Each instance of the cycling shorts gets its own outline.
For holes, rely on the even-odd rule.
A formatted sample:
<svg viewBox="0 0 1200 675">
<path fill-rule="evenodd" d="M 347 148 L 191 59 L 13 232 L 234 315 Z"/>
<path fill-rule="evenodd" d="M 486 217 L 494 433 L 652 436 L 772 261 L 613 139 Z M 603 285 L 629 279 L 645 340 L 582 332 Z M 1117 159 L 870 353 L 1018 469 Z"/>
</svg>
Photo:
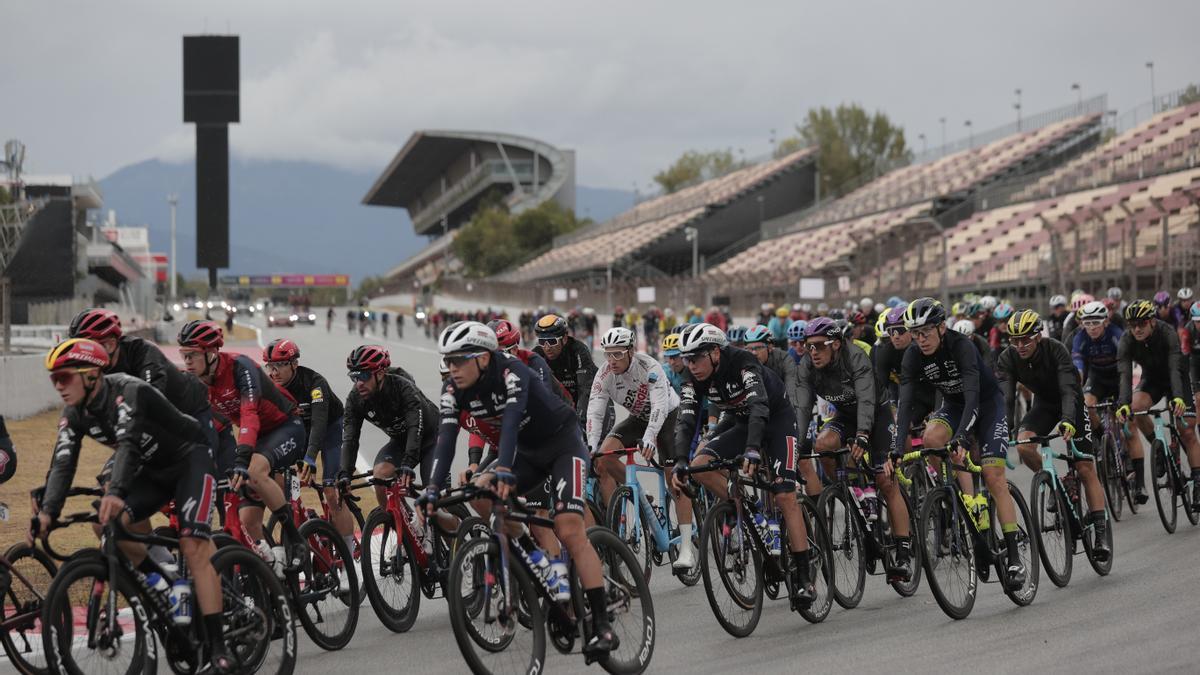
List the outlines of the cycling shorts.
<svg viewBox="0 0 1200 675">
<path fill-rule="evenodd" d="M 798 435 L 795 416 L 791 406 L 782 406 L 780 410 L 772 413 L 763 433 L 763 447 L 759 449 L 774 479 L 770 490 L 777 494 L 795 491 L 797 476 L 797 459 Z M 742 421 L 738 421 L 715 435 L 698 453 L 722 459 L 732 459 L 744 453 L 747 439 L 748 425 Z"/>
<path fill-rule="evenodd" d="M 209 449 L 199 444 L 193 444 L 190 451 L 182 461 L 165 469 L 157 470 L 143 469 L 136 477 L 133 488 L 127 496 L 126 507 L 134 522 L 144 520 L 159 512 L 165 505 L 174 500 L 176 513 L 179 523 L 179 536 L 207 539 L 211 536 L 210 517 L 216 501 L 216 482 L 214 461 Z"/>
<path fill-rule="evenodd" d="M 667 466 L 673 463 L 676 455 L 674 448 L 675 438 L 675 427 L 678 416 L 678 408 L 670 412 L 665 420 L 656 438 L 657 458 L 660 465 Z M 646 430 L 647 422 L 632 416 L 629 416 L 613 427 L 607 436 L 617 438 L 624 448 L 635 447 L 642 439 Z"/>
<path fill-rule="evenodd" d="M 585 503 L 590 460 L 582 435 L 572 423 L 568 423 L 549 439 L 536 446 L 518 445 L 512 471 L 516 478 L 516 492 L 525 496 L 529 505 L 544 509 L 545 504 L 539 504 L 539 489 L 547 486 L 553 514 L 574 513 L 582 516 L 586 507 Z"/>
<path fill-rule="evenodd" d="M 271 473 L 275 474 L 304 460 L 305 454 L 305 429 L 300 418 L 292 417 L 271 431 L 260 434 L 253 454 L 265 457 L 270 464 Z M 246 483 L 241 488 L 242 498 L 239 508 L 260 507 L 265 506 L 256 492 Z"/>
<path fill-rule="evenodd" d="M 980 401 L 976 422 L 971 434 L 978 442 L 983 465 L 1004 465 L 1008 454 L 1008 438 L 1009 432 L 1004 407 L 1003 396 L 996 396 L 992 402 Z M 962 417 L 963 409 L 962 403 L 943 398 L 941 407 L 930 416 L 929 422 L 942 424 L 950 430 L 952 435 L 957 433 L 957 425 Z"/>
<path fill-rule="evenodd" d="M 1056 431 L 1058 424 L 1065 419 L 1075 425 L 1076 431 L 1074 442 L 1076 449 L 1080 452 L 1087 454 L 1094 454 L 1094 447 L 1091 436 L 1091 423 L 1090 416 L 1083 414 L 1083 408 L 1081 403 L 1070 417 L 1064 417 L 1061 411 L 1061 405 L 1058 401 L 1050 402 L 1035 396 L 1032 406 L 1019 423 L 1020 430 L 1032 432 L 1037 435 L 1046 435 Z"/>
<path fill-rule="evenodd" d="M 339 470 L 343 429 L 343 416 L 329 422 L 327 426 L 325 437 L 320 445 L 320 453 L 322 469 L 322 480 L 324 485 L 329 486 L 334 484 Z"/>
<path fill-rule="evenodd" d="M 1092 370 L 1089 374 L 1083 388 L 1084 393 L 1094 396 L 1098 402 L 1118 398 L 1120 389 L 1119 377 L 1118 373 L 1105 373 Z"/>
<path fill-rule="evenodd" d="M 397 467 L 401 466 L 406 452 L 407 441 L 403 439 L 392 438 L 379 450 L 373 462 L 373 466 L 386 463 Z M 420 449 L 420 453 L 417 470 L 422 484 L 428 484 L 433 462 L 433 457 L 436 447 L 436 437 Z M 446 484 L 443 488 L 449 487 L 449 475 Z"/>
<path fill-rule="evenodd" d="M 870 437 L 870 450 L 868 460 L 870 466 L 875 469 L 880 469 L 894 443 L 895 422 L 890 406 L 885 403 L 876 406 Z M 840 445 L 844 446 L 852 440 L 857 433 L 857 406 L 845 405 L 838 409 L 837 414 L 822 427 L 820 434 L 828 431 L 838 435 Z"/>
<path fill-rule="evenodd" d="M 1172 398 L 1169 378 L 1165 373 L 1162 377 L 1151 380 L 1144 372 L 1136 391 L 1145 393 L 1150 396 L 1152 406 L 1160 400 Z M 1190 381 L 1186 373 L 1182 377 L 1184 391 L 1182 397 L 1188 412 L 1195 412 L 1195 404 Z"/>
</svg>

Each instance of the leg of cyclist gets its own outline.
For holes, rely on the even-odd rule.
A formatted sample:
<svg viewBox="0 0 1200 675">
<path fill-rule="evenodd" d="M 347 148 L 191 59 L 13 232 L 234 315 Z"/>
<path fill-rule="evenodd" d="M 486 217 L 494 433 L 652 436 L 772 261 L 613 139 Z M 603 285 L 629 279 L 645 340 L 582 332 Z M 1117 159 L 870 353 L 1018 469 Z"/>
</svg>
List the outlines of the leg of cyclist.
<svg viewBox="0 0 1200 675">
<path fill-rule="evenodd" d="M 1149 500 L 1145 492 L 1145 484 L 1144 475 L 1146 460 L 1145 448 L 1142 438 L 1153 438 L 1153 422 L 1148 416 L 1132 417 L 1126 426 L 1128 430 L 1127 445 L 1136 474 L 1136 498 L 1139 503 L 1144 503 Z M 1132 396 L 1130 408 L 1134 412 L 1142 412 L 1148 410 L 1153 404 L 1155 400 L 1147 392 L 1135 390 Z"/>
<path fill-rule="evenodd" d="M 245 500 L 238 514 L 246 533 L 256 542 L 256 547 L 262 555 L 266 546 L 263 528 L 263 504 L 280 520 L 285 545 L 291 546 L 285 566 L 294 566 L 301 561 L 307 547 L 299 534 L 277 472 L 302 460 L 304 451 L 305 431 L 302 421 L 298 418 L 292 418 L 260 437 L 249 464 L 249 486 L 261 501 Z"/>
<path fill-rule="evenodd" d="M 954 432 L 951 420 L 957 420 L 959 411 L 955 406 L 948 407 L 944 404 L 942 408 L 930 416 L 923 435 L 923 445 L 928 448 L 937 448 L 947 446 Z M 974 494 L 974 486 L 970 474 L 959 472 L 956 477 L 960 487 L 966 494 Z M 930 465 L 940 471 L 940 458 L 930 456 L 929 461 Z"/>
<path fill-rule="evenodd" d="M 1095 556 L 1102 561 L 1107 560 L 1111 555 L 1106 536 L 1107 520 L 1105 514 L 1105 496 L 1095 461 L 1082 461 L 1076 463 L 1076 469 L 1083 484 L 1089 509 L 1088 518 L 1094 525 Z M 1098 447 L 1093 441 L 1091 420 L 1082 409 L 1077 409 L 1075 414 L 1076 424 L 1083 424 L 1082 429 L 1073 440 L 1075 449 L 1082 453 L 1095 457 Z"/>
<path fill-rule="evenodd" d="M 746 424 L 727 423 L 705 443 L 698 447 L 690 466 L 694 468 L 705 466 L 718 459 L 732 459 L 742 454 L 745 448 Z M 729 499 L 726 471 L 706 471 L 693 474 L 693 478 L 718 499 Z"/>
<path fill-rule="evenodd" d="M 1097 397 L 1093 394 L 1085 391 L 1084 398 L 1084 404 L 1087 409 L 1089 418 L 1092 428 L 1098 430 L 1102 429 L 1101 419 L 1093 406 L 1097 405 L 1098 401 Z"/>
<path fill-rule="evenodd" d="M 996 400 L 990 404 L 980 403 L 979 418 L 974 434 L 980 448 L 982 473 L 984 482 L 995 504 L 997 518 L 1000 523 L 1008 553 L 1008 563 L 1004 582 L 1010 588 L 1019 588 L 1024 584 L 1027 571 L 1019 558 L 1019 544 L 1016 506 L 1009 491 L 1006 472 L 1008 430 L 1003 400 Z"/>
<path fill-rule="evenodd" d="M 769 462 L 773 479 L 771 490 L 787 531 L 791 560 L 791 572 L 795 603 L 800 607 L 807 608 L 816 599 L 815 587 L 810 576 L 810 555 L 807 528 L 795 492 L 797 440 L 796 422 L 791 407 L 784 406 L 780 412 L 773 415 L 764 433 L 765 460 Z"/>
<path fill-rule="evenodd" d="M 876 488 L 887 506 L 889 525 L 896 544 L 895 566 L 888 571 L 890 577 L 897 577 L 902 580 L 910 580 L 912 573 L 911 555 L 912 549 L 909 511 L 898 482 L 894 477 L 888 457 L 892 447 L 894 423 L 890 406 L 884 401 L 876 406 L 870 439 L 871 448 L 869 460 Z"/>
<path fill-rule="evenodd" d="M 340 417 L 327 425 L 327 430 L 321 451 L 322 489 L 326 502 L 329 506 L 330 516 L 332 523 L 345 542 L 350 551 L 355 551 L 358 545 L 355 539 L 355 522 L 350 510 L 342 501 L 335 483 L 340 464 L 342 430 L 343 432 L 343 421 Z"/>
<path fill-rule="evenodd" d="M 1020 421 L 1017 436 L 1018 440 L 1024 441 L 1035 436 L 1051 434 L 1064 417 L 1058 403 L 1052 404 L 1036 398 L 1024 416 Z M 1035 473 L 1039 472 L 1044 467 L 1040 450 L 1040 444 L 1030 442 L 1018 444 L 1017 449 L 1022 463 Z"/>
<path fill-rule="evenodd" d="M 596 458 L 596 471 L 602 502 L 606 507 L 617 486 L 625 482 L 625 459 L 623 455 L 617 454 L 603 454 Z M 620 433 L 620 424 L 601 442 L 599 453 L 608 453 L 617 451 L 627 446 Z M 627 418 L 623 423 L 635 418 Z"/>
</svg>

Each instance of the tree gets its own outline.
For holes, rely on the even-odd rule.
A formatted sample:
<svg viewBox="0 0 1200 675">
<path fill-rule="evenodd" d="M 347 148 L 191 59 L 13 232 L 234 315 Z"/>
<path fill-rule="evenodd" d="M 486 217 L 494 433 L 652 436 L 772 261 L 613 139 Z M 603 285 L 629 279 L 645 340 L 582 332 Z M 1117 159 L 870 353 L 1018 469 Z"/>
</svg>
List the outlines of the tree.
<svg viewBox="0 0 1200 675">
<path fill-rule="evenodd" d="M 690 185 L 724 175 L 747 166 L 746 162 L 735 159 L 732 149 L 711 152 L 685 151 L 672 165 L 656 174 L 653 178 L 666 193 L 672 193 Z"/>
<path fill-rule="evenodd" d="M 805 146 L 804 140 L 798 136 L 792 136 L 782 139 L 776 146 L 773 153 L 773 158 L 778 159 L 799 150 Z"/>
<path fill-rule="evenodd" d="M 1200 101 L 1200 88 L 1198 88 L 1196 84 L 1190 84 L 1180 96 L 1179 103 L 1182 107 Z"/>
<path fill-rule="evenodd" d="M 453 243 L 454 254 L 463 264 L 467 276 L 480 277 L 492 275 L 506 270 L 547 245 L 555 237 L 570 232 L 591 221 L 577 219 L 574 213 L 551 201 L 513 216 L 500 202 L 477 210 L 471 220 L 460 230 Z"/>
<path fill-rule="evenodd" d="M 809 110 L 805 123 L 797 129 L 803 141 L 818 148 L 818 167 L 821 177 L 823 194 L 840 196 L 895 167 L 911 161 L 912 154 L 907 147 L 903 129 L 894 125 L 886 115 L 879 111 L 869 115 L 859 104 L 841 104 L 834 110 L 824 107 Z"/>
<path fill-rule="evenodd" d="M 11 203 L 12 200 L 9 191 L 4 186 L 0 186 L 0 205 L 5 205 Z"/>
</svg>

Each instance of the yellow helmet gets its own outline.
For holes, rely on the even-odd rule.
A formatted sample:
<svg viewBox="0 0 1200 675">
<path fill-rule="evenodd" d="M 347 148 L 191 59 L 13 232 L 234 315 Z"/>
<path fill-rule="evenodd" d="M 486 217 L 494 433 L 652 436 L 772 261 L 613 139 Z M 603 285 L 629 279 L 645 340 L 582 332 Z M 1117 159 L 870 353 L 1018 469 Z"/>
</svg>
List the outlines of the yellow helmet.
<svg viewBox="0 0 1200 675">
<path fill-rule="evenodd" d="M 67 368 L 72 368 L 80 371 L 107 367 L 109 363 L 109 357 L 103 346 L 93 340 L 82 338 L 73 338 L 64 341 L 52 348 L 45 357 L 44 364 L 46 370 L 51 371 Z"/>
<path fill-rule="evenodd" d="M 1024 337 L 1041 331 L 1041 319 L 1039 314 L 1033 310 L 1026 309 L 1018 311 L 1011 316 L 1008 321 L 1008 332 L 1011 337 Z"/>
<path fill-rule="evenodd" d="M 679 349 L 679 333 L 669 333 L 664 336 L 661 342 L 661 347 L 665 356 L 677 356 L 680 354 Z"/>
<path fill-rule="evenodd" d="M 877 321 L 875 327 L 875 332 L 877 336 L 883 336 L 885 333 L 885 325 L 887 317 L 888 312 L 884 311 L 878 316 Z"/>
<path fill-rule="evenodd" d="M 775 310 L 775 315 L 780 318 L 784 318 L 788 317 L 790 312 L 787 307 L 782 306 Z"/>
</svg>

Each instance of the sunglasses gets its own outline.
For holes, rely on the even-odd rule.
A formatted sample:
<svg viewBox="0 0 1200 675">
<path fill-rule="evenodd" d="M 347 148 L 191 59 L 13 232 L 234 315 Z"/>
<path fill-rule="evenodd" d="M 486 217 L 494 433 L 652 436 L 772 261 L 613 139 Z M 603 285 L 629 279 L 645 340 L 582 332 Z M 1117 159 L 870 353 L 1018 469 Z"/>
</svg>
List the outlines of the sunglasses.
<svg viewBox="0 0 1200 675">
<path fill-rule="evenodd" d="M 1036 341 L 1037 337 L 1036 334 L 1024 337 L 1011 337 L 1010 342 L 1013 346 L 1020 347 L 1031 345 Z"/>
<path fill-rule="evenodd" d="M 683 361 L 688 364 L 695 363 L 700 360 L 702 356 L 705 356 L 705 354 L 688 354 L 683 356 L 682 357 Z"/>
<path fill-rule="evenodd" d="M 746 349 L 754 352 L 761 351 L 765 351 L 768 349 L 767 345 L 760 343 L 753 343 L 747 345 Z"/>
<path fill-rule="evenodd" d="M 544 346 L 553 346 L 557 345 L 562 341 L 562 337 L 555 337 L 553 338 L 538 338 L 537 341 L 538 344 Z"/>
<path fill-rule="evenodd" d="M 1131 328 L 1144 328 L 1150 326 L 1152 321 L 1151 319 L 1138 319 L 1134 320 L 1130 320 L 1128 323 Z"/>
<path fill-rule="evenodd" d="M 610 361 L 621 360 L 628 354 L 628 350 L 623 350 L 619 351 L 604 351 L 604 358 Z"/>
<path fill-rule="evenodd" d="M 888 328 L 886 331 L 888 335 L 893 337 L 906 334 L 908 332 L 906 328 L 902 327 L 894 327 L 892 328 Z"/>
<path fill-rule="evenodd" d="M 287 362 L 269 362 L 263 365 L 265 368 L 273 372 L 277 371 L 286 367 L 294 366 L 294 363 L 290 361 Z"/>
<path fill-rule="evenodd" d="M 1084 328 L 1095 328 L 1102 327 L 1104 323 L 1104 320 L 1090 320 L 1081 322 Z"/>
<path fill-rule="evenodd" d="M 483 353 L 470 353 L 468 354 L 463 354 L 447 356 L 443 357 L 443 362 L 448 366 L 461 367 L 468 361 L 476 358 Z"/>
<path fill-rule="evenodd" d="M 371 379 L 375 371 L 363 370 L 358 370 L 356 371 L 350 371 L 348 374 L 350 379 L 355 382 L 365 382 Z"/>
<path fill-rule="evenodd" d="M 71 370 L 59 370 L 51 373 L 49 377 L 52 384 L 59 385 L 65 385 L 71 383 L 77 375 L 79 371 Z"/>
<path fill-rule="evenodd" d="M 819 342 L 807 342 L 805 346 L 809 352 L 818 352 L 830 348 L 830 341 L 821 341 Z"/>
<path fill-rule="evenodd" d="M 913 337 L 919 340 L 929 340 L 936 332 L 936 327 L 922 327 L 924 328 L 913 329 L 912 331 Z"/>
</svg>

